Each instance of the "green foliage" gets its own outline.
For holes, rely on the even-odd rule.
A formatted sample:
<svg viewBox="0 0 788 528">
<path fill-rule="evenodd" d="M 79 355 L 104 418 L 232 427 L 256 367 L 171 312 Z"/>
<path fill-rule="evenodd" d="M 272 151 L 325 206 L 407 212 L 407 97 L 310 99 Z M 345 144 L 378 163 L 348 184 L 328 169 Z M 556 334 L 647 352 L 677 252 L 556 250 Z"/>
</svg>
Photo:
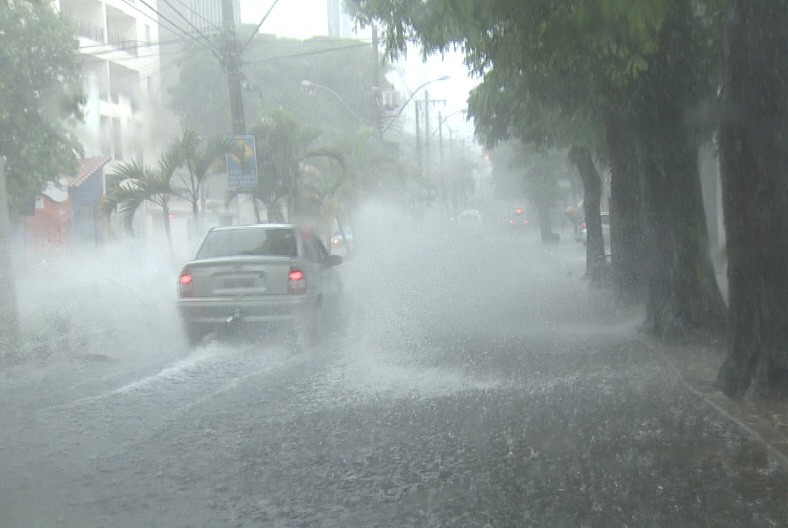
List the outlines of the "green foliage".
<svg viewBox="0 0 788 528">
<path fill-rule="evenodd" d="M 319 129 L 303 126 L 285 111 L 278 110 L 273 112 L 249 132 L 255 137 L 258 177 L 258 184 L 254 189 L 242 191 L 251 193 L 256 203 L 260 202 L 266 207 L 269 221 L 284 221 L 282 210 L 282 203 L 287 196 L 291 204 L 291 209 L 296 208 L 300 195 L 299 185 L 302 173 L 302 163 L 308 156 L 316 140 L 320 133 Z M 239 193 L 235 191 L 228 191 L 228 202 L 236 198 Z"/>
<path fill-rule="evenodd" d="M 179 188 L 179 194 L 191 204 L 194 214 L 198 214 L 201 188 L 208 176 L 220 170 L 225 150 L 224 142 L 218 136 L 205 141 L 193 129 L 187 129 L 183 131 L 182 137 L 173 144 L 174 154 L 178 159 L 179 168 L 175 171 L 174 176 Z"/>
<path fill-rule="evenodd" d="M 136 212 L 143 203 L 147 201 L 162 208 L 166 223 L 170 199 L 179 195 L 179 191 L 172 183 L 173 175 L 182 162 L 179 151 L 179 145 L 176 141 L 159 159 L 156 167 L 152 168 L 135 161 L 121 163 L 107 174 L 107 194 L 103 206 L 103 211 L 108 218 L 114 213 L 120 217 L 124 227 L 133 234 L 133 221 Z"/>
<path fill-rule="evenodd" d="M 544 144 L 585 144 L 598 149 L 603 144 L 598 125 L 604 113 L 611 109 L 621 115 L 632 115 L 634 104 L 639 103 L 637 90 L 643 86 L 640 80 L 658 50 L 660 34 L 664 25 L 677 10 L 684 10 L 697 29 L 696 48 L 689 49 L 695 66 L 685 73 L 704 86 L 708 94 L 719 64 L 719 35 L 722 0 L 695 1 L 685 0 L 526 0 L 519 2 L 504 0 L 436 0 L 426 3 L 419 0 L 348 0 L 359 22 L 379 21 L 384 25 L 390 52 L 403 51 L 408 41 L 418 41 L 426 53 L 443 51 L 456 45 L 465 50 L 468 69 L 485 77 L 471 98 L 469 110 L 477 125 L 477 133 L 488 144 L 512 138 Z"/>
<path fill-rule="evenodd" d="M 74 173 L 76 167 L 76 157 L 82 148 L 69 127 L 82 118 L 81 109 L 83 101 L 81 73 L 75 32 L 66 19 L 54 10 L 50 2 L 39 0 L 0 0 L 0 64 L 2 68 L 0 79 L 0 154 L 7 158 L 6 169 L 11 210 L 17 213 L 31 207 L 35 196 L 41 192 L 48 182 L 56 180 L 58 175 Z"/>
</svg>

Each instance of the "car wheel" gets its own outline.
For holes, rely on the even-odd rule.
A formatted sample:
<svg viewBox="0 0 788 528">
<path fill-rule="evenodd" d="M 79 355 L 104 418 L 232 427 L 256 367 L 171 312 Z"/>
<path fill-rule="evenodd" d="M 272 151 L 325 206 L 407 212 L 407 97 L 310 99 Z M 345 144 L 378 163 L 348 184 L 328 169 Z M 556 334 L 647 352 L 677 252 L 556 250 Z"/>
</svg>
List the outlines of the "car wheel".
<svg viewBox="0 0 788 528">
<path fill-rule="evenodd" d="M 188 323 L 184 323 L 184 328 L 187 340 L 190 347 L 194 347 L 202 343 L 202 342 L 205 337 L 206 333 L 203 329 L 196 325 Z"/>
<path fill-rule="evenodd" d="M 322 307 L 319 303 L 316 308 L 310 311 L 302 318 L 294 322 L 291 337 L 289 343 L 296 352 L 300 352 L 305 350 L 314 345 L 318 340 L 320 336 L 322 323 Z"/>
</svg>

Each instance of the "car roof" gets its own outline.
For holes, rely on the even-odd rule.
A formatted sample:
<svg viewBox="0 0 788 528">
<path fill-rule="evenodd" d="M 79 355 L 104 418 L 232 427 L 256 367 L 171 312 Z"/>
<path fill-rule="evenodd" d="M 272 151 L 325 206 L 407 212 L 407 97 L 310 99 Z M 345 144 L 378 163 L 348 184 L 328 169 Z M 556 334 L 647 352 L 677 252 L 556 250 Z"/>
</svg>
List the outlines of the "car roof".
<svg viewBox="0 0 788 528">
<path fill-rule="evenodd" d="M 294 224 L 249 224 L 245 225 L 221 226 L 212 227 L 210 231 L 244 230 L 247 229 L 297 229 L 297 226 Z"/>
</svg>

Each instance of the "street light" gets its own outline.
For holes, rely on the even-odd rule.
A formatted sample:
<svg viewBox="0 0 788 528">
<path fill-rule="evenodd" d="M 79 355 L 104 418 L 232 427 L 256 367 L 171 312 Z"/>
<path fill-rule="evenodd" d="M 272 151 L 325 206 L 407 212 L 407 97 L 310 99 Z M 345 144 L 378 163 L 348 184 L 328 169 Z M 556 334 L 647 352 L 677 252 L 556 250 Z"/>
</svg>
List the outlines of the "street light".
<svg viewBox="0 0 788 528">
<path fill-rule="evenodd" d="M 462 113 L 463 115 L 467 113 L 467 109 L 462 109 L 453 112 L 440 118 L 439 119 L 439 123 L 437 127 L 429 134 L 429 138 L 432 138 L 435 134 L 439 132 L 443 124 L 448 118 L 458 114 Z"/>
<path fill-rule="evenodd" d="M 430 84 L 435 82 L 448 80 L 450 76 L 444 75 L 444 76 L 434 79 L 428 81 L 422 84 L 416 88 L 398 110 L 396 114 L 392 118 L 388 125 L 381 132 L 381 136 L 387 132 L 401 114 L 407 105 L 420 90 Z"/>
<path fill-rule="evenodd" d="M 359 123 L 363 125 L 364 123 L 363 121 L 358 115 L 336 91 L 327 86 L 307 80 L 301 80 L 301 87 L 308 90 L 321 89 L 328 92 L 334 96 L 345 108 Z"/>
</svg>

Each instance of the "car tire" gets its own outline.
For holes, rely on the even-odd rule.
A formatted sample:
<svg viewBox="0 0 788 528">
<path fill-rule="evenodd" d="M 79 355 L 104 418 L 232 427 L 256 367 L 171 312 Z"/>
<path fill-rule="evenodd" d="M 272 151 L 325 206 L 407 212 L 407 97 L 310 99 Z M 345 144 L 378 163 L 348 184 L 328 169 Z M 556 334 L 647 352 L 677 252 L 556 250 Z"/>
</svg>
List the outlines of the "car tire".
<svg viewBox="0 0 788 528">
<path fill-rule="evenodd" d="M 308 312 L 302 319 L 295 321 L 289 341 L 289 343 L 295 352 L 301 352 L 315 345 L 321 336 L 322 318 L 323 316 L 321 304 L 319 302 L 316 307 Z"/>
<path fill-rule="evenodd" d="M 194 347 L 201 344 L 207 333 L 201 328 L 196 325 L 188 323 L 184 323 L 184 329 L 187 341 L 190 347 Z"/>
</svg>

